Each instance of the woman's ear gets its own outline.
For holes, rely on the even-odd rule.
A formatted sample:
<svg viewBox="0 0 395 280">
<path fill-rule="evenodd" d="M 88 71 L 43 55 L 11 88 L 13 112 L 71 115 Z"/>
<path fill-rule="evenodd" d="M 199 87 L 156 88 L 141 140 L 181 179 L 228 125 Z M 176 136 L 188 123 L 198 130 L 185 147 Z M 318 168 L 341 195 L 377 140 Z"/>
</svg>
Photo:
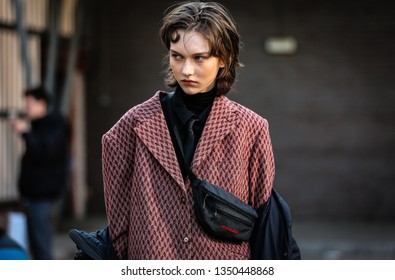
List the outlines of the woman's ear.
<svg viewBox="0 0 395 280">
<path fill-rule="evenodd" d="M 225 64 L 223 60 L 221 58 L 219 61 L 219 68 L 225 68 Z"/>
</svg>

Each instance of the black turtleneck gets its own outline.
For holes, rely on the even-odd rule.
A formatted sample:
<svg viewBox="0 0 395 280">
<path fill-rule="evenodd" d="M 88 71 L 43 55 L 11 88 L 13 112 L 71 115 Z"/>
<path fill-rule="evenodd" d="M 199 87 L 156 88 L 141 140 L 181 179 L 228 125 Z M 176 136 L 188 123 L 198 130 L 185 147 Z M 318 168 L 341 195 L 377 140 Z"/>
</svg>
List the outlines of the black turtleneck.
<svg viewBox="0 0 395 280">
<path fill-rule="evenodd" d="M 176 91 L 177 93 L 177 90 L 182 97 L 184 103 L 188 110 L 192 112 L 197 115 L 201 114 L 207 107 L 211 106 L 216 96 L 217 91 L 215 86 L 213 89 L 207 92 L 200 93 L 191 95 L 187 94 L 180 88 L 179 87 Z"/>
<path fill-rule="evenodd" d="M 195 146 L 193 150 L 195 150 L 197 144 L 201 136 L 207 119 L 211 110 L 211 108 L 217 93 L 216 86 L 211 90 L 207 92 L 190 95 L 186 94 L 181 88 L 182 87 L 177 87 L 175 91 L 174 95 L 172 99 L 172 106 L 173 111 L 176 116 L 176 126 L 183 146 L 187 136 L 187 132 L 186 125 L 190 118 L 194 117 L 200 120 L 195 124 L 194 128 L 195 136 Z M 184 176 L 184 180 L 186 177 L 186 171 L 182 164 L 180 165 Z M 180 163 L 180 157 L 182 157 L 179 150 L 176 148 L 177 155 Z M 174 145 L 178 145 L 176 139 L 172 139 Z"/>
<path fill-rule="evenodd" d="M 203 124 L 203 126 L 206 121 L 210 112 L 213 102 L 216 96 L 216 87 L 207 92 L 189 95 L 184 92 L 181 87 L 177 87 L 174 96 L 172 104 L 176 114 L 180 122 L 179 125 L 180 128 L 186 125 L 186 124 L 191 117 L 198 117 Z"/>
</svg>

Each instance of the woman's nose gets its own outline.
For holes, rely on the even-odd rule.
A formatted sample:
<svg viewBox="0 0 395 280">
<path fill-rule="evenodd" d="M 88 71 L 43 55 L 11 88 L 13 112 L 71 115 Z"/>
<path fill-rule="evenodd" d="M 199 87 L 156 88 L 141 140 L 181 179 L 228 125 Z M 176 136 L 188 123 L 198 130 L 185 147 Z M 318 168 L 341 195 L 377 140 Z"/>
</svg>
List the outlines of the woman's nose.
<svg viewBox="0 0 395 280">
<path fill-rule="evenodd" d="M 194 68 L 193 63 L 187 60 L 185 60 L 185 61 L 182 68 L 182 74 L 188 76 L 192 75 L 193 73 L 194 75 Z"/>
</svg>

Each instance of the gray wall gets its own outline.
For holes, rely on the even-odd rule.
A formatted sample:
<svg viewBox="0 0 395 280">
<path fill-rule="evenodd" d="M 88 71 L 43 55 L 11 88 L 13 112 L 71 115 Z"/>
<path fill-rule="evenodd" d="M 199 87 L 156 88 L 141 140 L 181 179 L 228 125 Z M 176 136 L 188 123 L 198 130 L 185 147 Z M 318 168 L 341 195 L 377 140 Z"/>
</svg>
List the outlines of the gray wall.
<svg viewBox="0 0 395 280">
<path fill-rule="evenodd" d="M 276 173 L 275 186 L 291 205 L 295 220 L 384 220 L 395 220 L 395 153 L 395 81 L 393 70 L 395 63 L 395 6 L 393 1 L 322 1 L 274 1 L 251 0 L 247 1 L 222 1 L 231 11 L 238 24 L 244 46 L 240 59 L 246 66 L 239 71 L 238 81 L 229 96 L 267 118 L 269 122 L 276 162 Z M 137 6 L 131 1 L 119 1 L 93 1 L 90 39 L 91 49 L 90 70 L 87 76 L 88 132 L 88 178 L 91 189 L 90 212 L 95 213 L 104 213 L 101 170 L 101 137 L 119 118 L 126 110 L 151 96 L 159 89 L 163 89 L 161 59 L 165 50 L 160 45 L 157 34 L 162 13 L 171 1 L 146 1 Z M 263 42 L 269 35 L 293 35 L 299 42 L 298 54 L 292 56 L 270 56 L 263 51 Z"/>
</svg>

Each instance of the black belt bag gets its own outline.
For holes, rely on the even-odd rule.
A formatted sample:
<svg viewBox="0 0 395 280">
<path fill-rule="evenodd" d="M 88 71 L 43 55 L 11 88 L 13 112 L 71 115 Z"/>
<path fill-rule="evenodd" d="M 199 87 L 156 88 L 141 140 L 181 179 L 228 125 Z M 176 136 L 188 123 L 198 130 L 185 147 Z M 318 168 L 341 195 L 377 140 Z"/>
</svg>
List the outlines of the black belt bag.
<svg viewBox="0 0 395 280">
<path fill-rule="evenodd" d="M 230 242 L 235 242 L 248 241 L 254 228 L 255 221 L 258 216 L 256 211 L 249 205 L 245 203 L 232 194 L 219 187 L 212 184 L 205 180 L 196 179 L 192 181 L 193 188 L 194 208 L 196 217 L 199 223 L 208 234 L 219 239 Z"/>
<path fill-rule="evenodd" d="M 194 201 L 194 209 L 197 220 L 206 233 L 213 237 L 229 242 L 240 242 L 249 240 L 254 228 L 255 221 L 258 216 L 254 208 L 244 202 L 237 197 L 220 187 L 214 185 L 205 180 L 198 179 L 190 169 L 183 157 L 182 163 L 185 167 L 192 184 L 193 197 Z M 171 134 L 176 140 L 178 144 L 174 147 L 179 149 L 180 153 L 183 155 L 180 137 L 178 133 L 173 114 L 171 110 L 171 100 L 172 94 L 168 94 L 163 101 L 162 104 L 165 108 L 164 112 L 167 118 L 169 129 Z"/>
</svg>

